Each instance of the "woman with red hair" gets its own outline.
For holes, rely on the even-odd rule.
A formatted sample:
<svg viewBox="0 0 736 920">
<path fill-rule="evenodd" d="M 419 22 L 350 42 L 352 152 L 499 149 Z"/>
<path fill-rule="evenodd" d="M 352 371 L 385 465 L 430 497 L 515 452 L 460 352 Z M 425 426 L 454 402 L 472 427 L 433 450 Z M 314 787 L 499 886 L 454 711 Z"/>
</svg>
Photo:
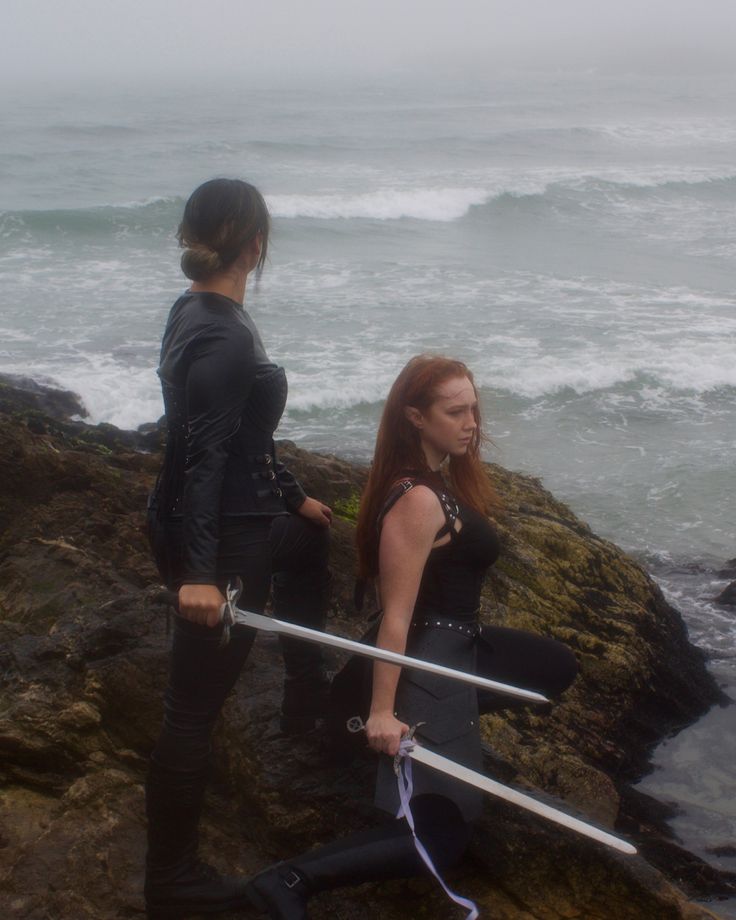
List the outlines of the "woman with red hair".
<svg viewBox="0 0 736 920">
<path fill-rule="evenodd" d="M 487 676 L 550 695 L 559 695 L 575 678 L 577 663 L 569 650 L 555 641 L 508 628 L 480 627 L 478 619 L 481 587 L 485 572 L 500 553 L 499 539 L 487 516 L 499 506 L 479 455 L 483 437 L 477 390 L 471 373 L 462 362 L 441 356 L 419 355 L 408 361 L 391 388 L 380 423 L 373 464 L 362 499 L 357 530 L 360 578 L 375 580 L 382 611 L 377 646 L 465 671 L 481 670 Z M 475 770 L 482 768 L 479 722 L 479 694 L 473 687 L 425 672 L 407 671 L 385 662 L 374 662 L 372 698 L 366 728 L 369 745 L 381 754 L 376 789 L 376 805 L 396 816 L 401 804 L 392 760 L 410 726 L 418 726 L 415 737 L 421 745 Z M 424 869 L 407 822 L 396 819 L 265 870 L 252 880 L 248 890 L 253 904 L 273 918 L 303 920 L 309 895 L 328 888 L 420 874 Z M 414 762 L 411 807 L 417 836 L 439 870 L 457 863 L 466 848 L 472 823 L 481 813 L 480 791 Z M 508 705 L 499 698 L 481 698 L 482 712 Z"/>
</svg>

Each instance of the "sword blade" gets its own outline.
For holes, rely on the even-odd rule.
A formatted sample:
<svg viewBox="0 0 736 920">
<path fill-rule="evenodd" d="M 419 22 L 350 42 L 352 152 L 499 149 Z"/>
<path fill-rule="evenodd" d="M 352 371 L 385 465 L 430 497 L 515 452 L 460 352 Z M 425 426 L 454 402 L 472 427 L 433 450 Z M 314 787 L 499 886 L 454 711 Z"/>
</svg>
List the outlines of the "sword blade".
<svg viewBox="0 0 736 920">
<path fill-rule="evenodd" d="M 537 692 L 519 688 L 421 659 L 417 659 L 394 652 L 306 627 L 280 620 L 232 606 L 231 611 L 235 624 L 294 637 L 302 640 L 345 650 L 363 656 L 461 681 L 483 689 L 540 703 L 549 702 L 545 696 Z"/>
<path fill-rule="evenodd" d="M 416 744 L 408 753 L 411 759 L 458 779 L 483 791 L 512 803 L 558 824 L 588 837 L 626 854 L 635 855 L 638 851 L 630 843 L 520 792 L 495 781 L 434 752 Z"/>
</svg>

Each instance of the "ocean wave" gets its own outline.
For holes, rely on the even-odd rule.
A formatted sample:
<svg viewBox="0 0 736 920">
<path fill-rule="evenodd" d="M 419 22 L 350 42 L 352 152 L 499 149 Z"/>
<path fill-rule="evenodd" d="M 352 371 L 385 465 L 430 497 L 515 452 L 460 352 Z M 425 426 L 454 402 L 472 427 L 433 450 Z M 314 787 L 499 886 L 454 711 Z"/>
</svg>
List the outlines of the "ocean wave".
<svg viewBox="0 0 736 920">
<path fill-rule="evenodd" d="M 450 222 L 463 217 L 472 206 L 483 204 L 491 195 L 504 193 L 504 189 L 487 190 L 479 187 L 439 188 L 428 187 L 411 189 L 385 189 L 361 194 L 267 195 L 267 203 L 273 217 L 279 219 L 304 218 L 322 220 L 354 219 L 397 220 L 404 218 L 426 221 Z M 20 228 L 42 231 L 48 229 L 92 230 L 119 224 L 159 223 L 169 229 L 178 223 L 185 199 L 174 197 L 152 197 L 143 200 L 96 206 L 87 208 L 10 210 L 0 211 L 0 234 L 10 235 Z M 528 184 L 508 192 L 521 194 L 532 189 Z M 544 186 L 537 186 L 536 191 L 542 191 Z"/>
<path fill-rule="evenodd" d="M 472 363 L 478 385 L 491 401 L 500 394 L 520 400 L 517 412 L 545 413 L 556 405 L 579 399 L 593 400 L 608 412 L 644 411 L 673 418 L 705 417 L 716 418 L 731 410 L 736 393 L 736 368 L 724 358 L 711 367 L 705 362 L 645 368 L 623 360 L 604 363 L 592 356 L 570 360 L 545 356 L 521 362 L 517 357 L 503 358 L 496 354 L 491 365 L 479 358 Z M 159 383 L 153 367 L 130 366 L 124 353 L 113 355 L 89 354 L 60 366 L 57 362 L 37 363 L 32 374 L 37 379 L 77 393 L 87 409 L 90 423 L 107 422 L 126 429 L 157 419 L 162 411 Z M 378 409 L 384 400 L 396 373 L 396 360 L 382 362 L 379 355 L 350 367 L 325 367 L 318 379 L 291 366 L 287 419 L 308 416 L 327 417 L 336 412 L 360 412 Z M 12 359 L 3 366 L 7 372 L 28 374 L 28 364 L 16 364 Z"/>
<path fill-rule="evenodd" d="M 376 405 L 383 402 L 392 382 L 391 377 L 377 382 L 375 378 L 356 378 L 348 382 L 344 374 L 331 382 L 326 380 L 320 385 L 314 385 L 307 387 L 298 387 L 297 375 L 290 373 L 290 392 L 288 406 L 288 413 L 301 412 L 330 411 Z"/>
<path fill-rule="evenodd" d="M 601 336 L 599 326 L 602 317 L 599 311 L 590 312 L 585 308 L 586 288 L 568 288 L 566 296 L 583 304 L 583 308 L 555 311 L 561 337 L 552 342 L 544 337 L 537 343 L 532 338 L 526 346 L 521 338 L 499 345 L 491 338 L 487 355 L 482 353 L 473 365 L 481 383 L 532 401 L 558 395 L 578 396 L 597 392 L 606 394 L 613 400 L 632 397 L 655 408 L 666 407 L 671 400 L 683 405 L 691 400 L 712 399 L 713 406 L 719 403 L 723 394 L 736 392 L 736 364 L 733 359 L 732 335 L 736 330 L 736 320 L 727 313 L 731 306 L 727 301 L 673 288 L 651 291 L 649 296 L 666 310 L 661 319 L 657 315 L 658 306 L 649 317 L 631 311 L 630 297 L 614 285 L 605 293 L 619 322 L 608 326 L 608 337 Z M 578 336 L 571 331 L 576 323 L 579 329 Z"/>
<path fill-rule="evenodd" d="M 643 118 L 638 120 L 591 124 L 531 125 L 490 133 L 475 141 L 495 154 L 512 153 L 521 149 L 528 151 L 579 151 L 583 148 L 597 151 L 654 148 L 669 152 L 678 147 L 702 147 L 708 150 L 726 145 L 732 145 L 736 139 L 736 123 L 731 116 L 704 115 L 700 117 Z M 437 136 L 433 141 L 468 145 L 467 134 L 454 137 Z"/>
<path fill-rule="evenodd" d="M 363 220 L 384 221 L 412 220 L 430 222 L 456 222 L 475 212 L 478 216 L 510 200 L 523 207 L 525 202 L 544 202 L 556 206 L 565 201 L 597 207 L 606 205 L 612 197 L 636 200 L 650 192 L 666 195 L 702 198 L 704 209 L 714 197 L 721 202 L 736 199 L 736 174 L 696 167 L 670 169 L 658 167 L 649 170 L 615 168 L 589 172 L 577 172 L 542 169 L 516 175 L 506 173 L 496 176 L 474 176 L 475 183 L 461 186 L 387 186 L 363 193 L 330 192 L 311 194 L 267 194 L 266 200 L 273 217 L 282 220 L 307 219 L 323 221 Z M 152 196 L 147 198 L 84 208 L 33 209 L 0 211 L 0 236 L 11 237 L 20 230 L 47 231 L 96 232 L 127 226 L 132 228 L 149 227 L 170 231 L 178 223 L 185 200 L 178 196 Z"/>
<path fill-rule="evenodd" d="M 159 209 L 162 207 L 183 207 L 184 203 L 184 199 L 177 196 L 150 196 L 143 199 L 135 199 L 114 205 L 102 206 L 105 208 L 131 210 L 135 211 L 142 210 Z"/>
<path fill-rule="evenodd" d="M 657 168 L 651 170 L 631 169 L 610 169 L 587 173 L 541 170 L 524 175 L 492 177 L 479 184 L 457 187 L 385 188 L 373 192 L 357 194 L 273 195 L 266 197 L 274 217 L 284 219 L 302 218 L 320 220 L 391 220 L 410 219 L 422 221 L 453 222 L 463 219 L 474 210 L 492 209 L 505 199 L 557 201 L 568 198 L 578 201 L 587 197 L 593 205 L 601 198 L 608 199 L 612 193 L 621 196 L 638 196 L 649 191 L 707 197 L 736 198 L 736 174 L 697 168 Z"/>
<path fill-rule="evenodd" d="M 588 193 L 593 199 L 597 195 L 615 192 L 621 194 L 646 192 L 650 191 L 684 193 L 691 195 L 701 192 L 723 196 L 736 194 L 736 173 L 729 171 L 714 171 L 697 167 L 679 168 L 656 168 L 647 170 L 632 168 L 613 168 L 592 172 L 571 173 L 540 179 L 526 189 L 519 183 L 507 189 L 500 189 L 494 198 L 507 195 L 515 197 L 553 197 L 559 199 L 569 193 L 574 193 L 576 198 Z"/>
<path fill-rule="evenodd" d="M 172 197 L 154 197 L 138 201 L 133 200 L 114 205 L 110 204 L 83 208 L 32 209 L 0 211 L 0 237 L 11 240 L 15 237 L 26 237 L 28 233 L 52 234 L 57 235 L 61 232 L 78 233 L 84 235 L 116 232 L 122 229 L 163 229 L 172 233 L 180 218 L 184 200 Z"/>
<path fill-rule="evenodd" d="M 598 357 L 582 361 L 540 360 L 521 370 L 511 367 L 504 371 L 497 371 L 482 378 L 484 384 L 530 400 L 563 395 L 582 396 L 598 392 L 609 394 L 614 401 L 618 397 L 636 396 L 640 403 L 654 409 L 666 409 L 672 406 L 674 401 L 699 401 L 702 397 L 722 391 L 736 391 L 736 367 L 724 361 L 712 367 L 697 364 L 641 367 L 626 362 L 603 364 Z"/>
<path fill-rule="evenodd" d="M 463 352 L 481 387 L 542 407 L 545 402 L 599 396 L 610 407 L 643 407 L 657 412 L 721 414 L 736 396 L 736 370 L 730 336 L 731 323 L 720 319 L 722 335 L 716 338 L 707 323 L 677 344 L 675 331 L 662 340 L 648 336 L 629 342 L 625 335 L 609 342 L 573 342 L 570 348 L 558 348 L 551 354 L 546 341 L 530 335 L 488 335 L 477 352 L 456 341 L 449 346 Z M 405 355 L 392 349 L 390 354 L 376 342 L 375 349 L 368 342 L 348 360 L 345 356 L 345 342 L 324 356 L 318 380 L 313 373 L 300 373 L 302 361 L 290 362 L 290 410 L 319 412 L 381 403 Z M 702 303 L 693 297 L 692 305 Z M 409 342 L 406 357 L 412 352 Z"/>
<path fill-rule="evenodd" d="M 311 195 L 273 195 L 268 197 L 268 203 L 274 217 L 283 218 L 399 220 L 406 218 L 418 220 L 443 222 L 454 221 L 465 215 L 471 206 L 485 203 L 489 194 L 485 189 L 476 187 L 444 188 L 386 189 L 355 195 L 333 194 Z"/>
<path fill-rule="evenodd" d="M 674 146 L 687 145 L 703 145 L 708 147 L 733 144 L 736 140 L 736 123 L 732 117 L 705 117 L 698 119 L 686 118 L 663 120 L 645 120 L 639 123 L 621 123 L 597 126 L 595 130 L 604 137 L 609 138 L 623 145 L 629 145 L 638 149 L 648 145 L 670 149 Z"/>
<path fill-rule="evenodd" d="M 554 402 L 599 395 L 610 409 L 639 407 L 648 411 L 677 415 L 702 412 L 720 414 L 719 404 L 730 405 L 736 393 L 736 370 L 722 364 L 718 367 L 665 368 L 658 372 L 621 363 L 605 366 L 595 359 L 579 362 L 542 359 L 529 363 L 522 371 L 518 370 L 518 360 L 502 361 L 495 358 L 492 367 L 484 368 L 482 361 L 474 362 L 473 368 L 481 389 L 511 396 L 542 409 L 549 399 Z M 348 369 L 324 375 L 319 383 L 301 383 L 298 373 L 290 372 L 289 413 L 321 413 L 381 405 L 392 383 L 394 366 L 391 371 L 380 375 L 348 374 Z"/>
<path fill-rule="evenodd" d="M 657 170 L 647 173 L 616 171 L 598 176 L 589 176 L 581 179 L 581 188 L 609 187 L 624 191 L 629 189 L 640 190 L 669 190 L 677 192 L 686 192 L 690 194 L 699 190 L 721 194 L 725 193 L 736 194 L 736 174 L 731 172 L 721 173 L 714 173 L 696 168 L 689 169 Z"/>
<path fill-rule="evenodd" d="M 80 398 L 88 414 L 83 420 L 91 424 L 108 423 L 122 429 L 131 430 L 144 423 L 155 421 L 162 415 L 163 409 L 159 381 L 153 367 L 134 367 L 105 355 L 89 353 L 82 358 L 63 364 L 54 361 L 36 362 L 31 369 L 27 363 L 6 362 L 2 368 L 7 373 L 29 376 L 42 385 L 73 392 Z"/>
</svg>

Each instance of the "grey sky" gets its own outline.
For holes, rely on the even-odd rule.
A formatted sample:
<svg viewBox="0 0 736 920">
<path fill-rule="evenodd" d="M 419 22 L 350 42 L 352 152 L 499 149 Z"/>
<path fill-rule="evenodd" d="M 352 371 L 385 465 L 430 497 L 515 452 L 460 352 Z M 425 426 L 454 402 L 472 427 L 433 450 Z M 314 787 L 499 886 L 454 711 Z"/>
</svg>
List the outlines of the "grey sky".
<svg viewBox="0 0 736 920">
<path fill-rule="evenodd" d="M 195 4 L 174 0 L 3 0 L 0 36 L 0 78 L 65 80 L 80 76 L 158 76 L 173 81 L 226 72 L 289 76 L 339 72 L 365 74 L 433 70 L 439 73 L 533 67 L 544 69 L 686 70 L 735 70 L 736 0 L 534 0 L 258 0 L 209 0 Z"/>
</svg>

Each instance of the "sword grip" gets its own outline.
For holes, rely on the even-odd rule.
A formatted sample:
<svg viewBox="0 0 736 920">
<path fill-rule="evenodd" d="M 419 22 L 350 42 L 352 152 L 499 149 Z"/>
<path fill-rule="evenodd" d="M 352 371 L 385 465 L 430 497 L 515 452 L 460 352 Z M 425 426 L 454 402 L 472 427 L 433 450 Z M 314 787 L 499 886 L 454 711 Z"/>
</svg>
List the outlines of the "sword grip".
<svg viewBox="0 0 736 920">
<path fill-rule="evenodd" d="M 168 589 L 164 589 L 156 595 L 156 600 L 159 600 L 171 607 L 178 613 L 179 611 L 179 605 L 178 592 L 172 591 Z"/>
</svg>

